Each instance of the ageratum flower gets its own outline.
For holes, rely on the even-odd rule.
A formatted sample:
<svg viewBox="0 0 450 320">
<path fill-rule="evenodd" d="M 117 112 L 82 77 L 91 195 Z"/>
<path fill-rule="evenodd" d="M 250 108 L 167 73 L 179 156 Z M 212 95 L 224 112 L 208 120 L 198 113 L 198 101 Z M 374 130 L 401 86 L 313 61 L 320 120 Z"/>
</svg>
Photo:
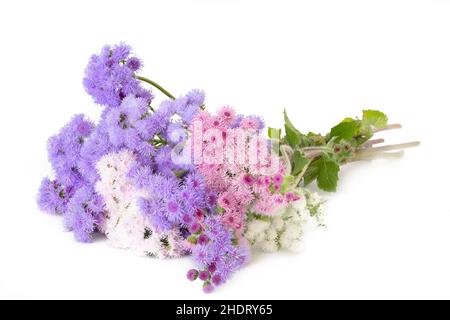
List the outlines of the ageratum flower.
<svg viewBox="0 0 450 320">
<path fill-rule="evenodd" d="M 96 103 L 110 107 L 118 107 L 126 96 L 131 95 L 143 98 L 149 101 L 153 98 L 151 92 L 142 88 L 138 80 L 134 78 L 134 73 L 140 69 L 142 65 L 141 61 L 137 58 L 131 55 L 131 47 L 124 44 L 113 46 L 105 46 L 100 53 L 92 56 L 86 69 L 83 83 L 86 90 L 94 99 Z"/>
</svg>

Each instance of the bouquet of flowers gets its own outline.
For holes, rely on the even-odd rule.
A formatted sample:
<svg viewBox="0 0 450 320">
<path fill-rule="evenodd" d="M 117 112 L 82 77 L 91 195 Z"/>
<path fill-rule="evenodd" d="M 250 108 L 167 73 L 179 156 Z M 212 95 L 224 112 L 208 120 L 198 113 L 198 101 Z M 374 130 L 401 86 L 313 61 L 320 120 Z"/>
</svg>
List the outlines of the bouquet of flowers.
<svg viewBox="0 0 450 320">
<path fill-rule="evenodd" d="M 96 103 L 104 107 L 98 123 L 94 123 L 81 114 L 75 116 L 55 135 L 50 138 L 47 145 L 48 153 L 55 177 L 43 179 L 38 194 L 38 204 L 41 209 L 52 214 L 62 215 L 65 229 L 73 231 L 76 241 L 91 242 L 95 233 L 104 234 L 113 247 L 132 250 L 139 254 L 162 258 L 174 258 L 191 254 L 196 266 L 186 273 L 189 280 L 200 280 L 206 294 L 227 281 L 234 273 L 248 262 L 252 250 L 274 251 L 294 249 L 300 241 L 304 224 L 311 219 L 320 224 L 323 202 L 317 193 L 308 190 L 307 186 L 315 181 L 320 189 L 329 192 L 336 191 L 340 166 L 351 162 L 379 158 L 396 158 L 402 156 L 402 149 L 418 145 L 418 142 L 384 146 L 375 146 L 385 141 L 372 138 L 377 132 L 401 127 L 389 124 L 386 115 L 379 111 L 365 109 L 361 118 L 346 118 L 324 135 L 310 132 L 305 135 L 295 127 L 286 113 L 284 130 L 273 128 L 266 129 L 263 119 L 254 115 L 247 116 L 226 105 L 214 113 L 206 110 L 205 95 L 201 90 L 193 90 L 182 96 L 175 97 L 155 82 L 138 74 L 143 63 L 132 54 L 129 46 L 122 44 L 113 46 L 105 46 L 100 53 L 92 56 L 85 71 L 84 86 Z M 156 107 L 153 102 L 153 93 L 149 88 L 156 88 L 169 98 Z"/>
</svg>

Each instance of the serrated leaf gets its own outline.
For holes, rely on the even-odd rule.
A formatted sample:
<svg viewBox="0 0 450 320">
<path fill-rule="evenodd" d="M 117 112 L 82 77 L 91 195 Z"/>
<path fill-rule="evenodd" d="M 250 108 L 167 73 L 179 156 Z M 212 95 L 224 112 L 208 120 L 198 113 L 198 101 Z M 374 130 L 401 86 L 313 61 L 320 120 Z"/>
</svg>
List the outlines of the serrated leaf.
<svg viewBox="0 0 450 320">
<path fill-rule="evenodd" d="M 301 134 L 299 130 L 297 130 L 290 120 L 287 114 L 286 110 L 284 110 L 285 129 L 286 131 L 286 138 L 290 146 L 294 148 L 298 146 L 301 140 Z"/>
<path fill-rule="evenodd" d="M 369 125 L 378 128 L 383 128 L 387 125 L 388 121 L 388 117 L 382 112 L 375 110 L 363 110 L 363 121 L 364 125 Z"/>
<path fill-rule="evenodd" d="M 281 129 L 271 128 L 269 126 L 268 132 L 269 138 L 279 140 L 281 137 Z"/>
<path fill-rule="evenodd" d="M 350 140 L 357 134 L 358 130 L 358 122 L 354 120 L 350 121 L 348 121 L 344 120 L 344 121 L 340 123 L 331 129 L 330 134 L 330 138 L 336 137 L 337 139 Z"/>
<path fill-rule="evenodd" d="M 320 161 L 318 174 L 317 179 L 317 184 L 319 188 L 325 191 L 330 192 L 335 192 L 336 190 L 338 179 L 338 174 L 340 169 L 339 165 L 336 160 L 328 157 L 322 157 Z"/>
<path fill-rule="evenodd" d="M 293 157 L 293 165 L 292 174 L 295 176 L 301 173 L 301 172 L 305 166 L 306 165 L 308 164 L 310 160 L 303 155 L 300 151 L 295 151 Z"/>
</svg>

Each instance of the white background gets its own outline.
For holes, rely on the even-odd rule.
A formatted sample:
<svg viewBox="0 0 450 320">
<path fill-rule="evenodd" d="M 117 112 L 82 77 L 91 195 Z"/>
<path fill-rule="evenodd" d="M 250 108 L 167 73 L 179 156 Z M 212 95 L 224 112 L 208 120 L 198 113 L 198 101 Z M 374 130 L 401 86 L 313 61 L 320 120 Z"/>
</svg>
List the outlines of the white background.
<svg viewBox="0 0 450 320">
<path fill-rule="evenodd" d="M 252 298 L 450 298 L 450 226 L 449 185 L 450 31 L 450 1 L 441 0 L 415 1 L 324 1 L 200 0 L 168 1 L 17 1 L 3 1 L 0 7 L 1 169 L 0 182 L 1 215 L 0 228 L 0 298 L 188 298 Z M 384 134 L 390 143 L 421 139 L 422 147 L 408 151 L 402 160 L 384 160 L 348 166 L 343 169 L 338 193 L 323 195 L 328 199 L 325 229 L 311 229 L 306 236 L 301 254 L 256 254 L 252 262 L 212 295 L 204 296 L 199 283 L 185 281 L 185 272 L 191 265 L 190 258 L 164 261 L 134 256 L 127 252 L 110 248 L 102 240 L 90 245 L 74 243 L 72 234 L 63 232 L 61 219 L 40 213 L 34 198 L 42 177 L 51 173 L 46 157 L 45 141 L 75 113 L 84 113 L 96 120 L 101 110 L 84 91 L 81 82 L 84 68 L 90 55 L 106 44 L 127 41 L 145 62 L 144 74 L 156 80 L 178 95 L 196 87 L 207 91 L 210 110 L 229 103 L 243 112 L 261 114 L 273 127 L 282 125 L 282 108 L 286 106 L 299 129 L 325 132 L 345 116 L 358 116 L 363 108 L 378 108 L 389 114 L 391 122 L 401 122 L 405 128 Z"/>
</svg>

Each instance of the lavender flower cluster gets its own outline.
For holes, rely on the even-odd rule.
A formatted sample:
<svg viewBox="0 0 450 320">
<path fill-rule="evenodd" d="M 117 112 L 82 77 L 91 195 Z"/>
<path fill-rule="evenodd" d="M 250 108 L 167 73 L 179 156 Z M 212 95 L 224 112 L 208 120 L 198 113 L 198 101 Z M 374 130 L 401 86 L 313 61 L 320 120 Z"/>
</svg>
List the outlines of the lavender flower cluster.
<svg viewBox="0 0 450 320">
<path fill-rule="evenodd" d="M 322 201 L 317 195 L 300 186 L 300 180 L 312 162 L 288 146 L 275 152 L 273 141 L 260 135 L 266 124 L 260 117 L 239 115 L 232 107 L 224 106 L 214 114 L 205 110 L 205 94 L 199 90 L 192 90 L 185 95 L 175 98 L 156 83 L 139 75 L 142 63 L 125 44 L 105 46 L 100 53 L 92 56 L 85 71 L 83 83 L 87 92 L 103 109 L 98 122 L 91 121 L 81 114 L 75 116 L 55 135 L 48 140 L 47 149 L 54 177 L 43 179 L 36 199 L 41 210 L 63 217 L 65 229 L 73 231 L 76 241 L 92 242 L 96 234 L 104 235 L 112 246 L 159 258 L 173 258 L 191 254 L 196 266 L 186 273 L 190 281 L 200 280 L 206 293 L 223 284 L 238 270 L 249 261 L 251 248 L 272 251 L 295 248 L 301 238 L 303 225 L 309 216 L 319 218 Z M 143 87 L 144 83 L 152 85 L 167 95 L 168 99 L 155 106 L 153 92 Z M 307 145 L 316 157 L 320 147 Z M 299 134 L 298 140 L 307 138 L 292 128 L 290 134 Z M 321 142 L 325 137 L 307 137 Z M 281 131 L 270 129 L 269 133 L 278 133 L 279 139 Z"/>
<path fill-rule="evenodd" d="M 218 276 L 223 283 L 230 274 L 243 264 L 247 254 L 232 243 L 231 232 L 217 223 L 211 224 L 205 232 L 214 240 L 214 248 L 195 248 L 185 239 L 197 228 L 199 220 L 205 215 L 212 223 L 216 207 L 216 195 L 209 191 L 202 176 L 190 164 L 175 164 L 171 159 L 171 153 L 175 146 L 187 138 L 187 129 L 204 103 L 204 93 L 198 89 L 176 99 L 163 101 L 156 110 L 152 107 L 153 93 L 143 88 L 134 75 L 142 66 L 141 60 L 132 55 L 130 46 L 122 44 L 114 46 L 105 46 L 100 53 L 92 56 L 86 69 L 83 82 L 86 89 L 97 104 L 103 105 L 104 109 L 97 124 L 80 114 L 75 116 L 54 136 L 49 139 L 47 146 L 49 159 L 54 172 L 54 179 L 44 178 L 38 192 L 38 206 L 47 213 L 63 215 L 65 228 L 73 232 L 77 241 L 91 242 L 95 233 L 113 235 L 114 231 L 109 226 L 114 210 L 105 199 L 109 196 L 99 186 L 103 177 L 101 168 L 97 164 L 104 158 L 127 150 L 135 160 L 125 173 L 128 183 L 120 186 L 144 191 L 152 196 L 134 195 L 130 201 L 127 195 L 114 199 L 115 202 L 123 201 L 128 206 L 134 201 L 138 212 L 149 226 L 138 236 L 144 238 L 176 232 L 178 243 L 170 243 L 166 235 L 158 239 L 167 250 L 171 247 L 182 247 L 171 256 L 177 256 L 193 251 L 201 265 L 212 269 L 213 260 L 219 258 L 216 263 L 218 272 L 214 282 L 219 285 Z M 111 182 L 110 188 L 114 190 L 116 179 Z M 147 251 L 150 256 L 159 253 Z M 205 291 L 210 291 L 210 287 L 206 287 Z"/>
</svg>

